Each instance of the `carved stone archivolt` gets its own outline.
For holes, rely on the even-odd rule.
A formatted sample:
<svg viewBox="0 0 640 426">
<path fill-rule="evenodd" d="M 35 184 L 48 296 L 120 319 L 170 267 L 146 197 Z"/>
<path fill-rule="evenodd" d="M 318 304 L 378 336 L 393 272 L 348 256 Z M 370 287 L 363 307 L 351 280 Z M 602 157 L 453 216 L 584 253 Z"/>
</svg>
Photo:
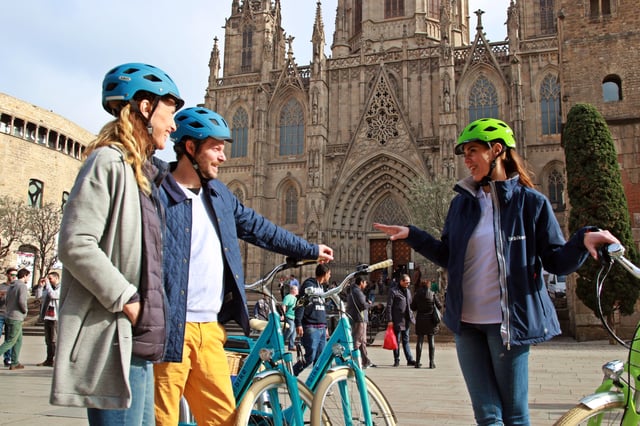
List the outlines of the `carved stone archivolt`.
<svg viewBox="0 0 640 426">
<path fill-rule="evenodd" d="M 336 189 L 336 198 L 332 223 L 332 227 L 345 229 L 362 230 L 368 223 L 367 218 L 372 216 L 374 210 L 384 198 L 391 196 L 399 203 L 406 204 L 409 190 L 409 183 L 416 180 L 418 173 L 409 168 L 407 164 L 396 158 L 386 155 L 380 155 L 361 164 L 347 180 L 345 184 Z"/>
</svg>

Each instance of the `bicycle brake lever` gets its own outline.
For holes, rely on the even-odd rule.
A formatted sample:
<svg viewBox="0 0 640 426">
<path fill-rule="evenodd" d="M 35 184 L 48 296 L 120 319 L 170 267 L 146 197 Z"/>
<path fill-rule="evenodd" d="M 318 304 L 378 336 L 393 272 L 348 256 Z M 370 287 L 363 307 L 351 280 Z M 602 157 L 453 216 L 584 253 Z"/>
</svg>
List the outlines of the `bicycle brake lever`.
<svg viewBox="0 0 640 426">
<path fill-rule="evenodd" d="M 365 272 L 369 266 L 368 264 L 361 264 L 356 266 L 356 271 L 357 273 L 361 272 Z"/>
<path fill-rule="evenodd" d="M 609 249 L 610 245 L 606 244 L 597 248 L 598 261 L 599 260 L 601 264 L 601 265 L 606 266 L 611 265 L 614 261 L 610 255 L 610 251 Z"/>
</svg>

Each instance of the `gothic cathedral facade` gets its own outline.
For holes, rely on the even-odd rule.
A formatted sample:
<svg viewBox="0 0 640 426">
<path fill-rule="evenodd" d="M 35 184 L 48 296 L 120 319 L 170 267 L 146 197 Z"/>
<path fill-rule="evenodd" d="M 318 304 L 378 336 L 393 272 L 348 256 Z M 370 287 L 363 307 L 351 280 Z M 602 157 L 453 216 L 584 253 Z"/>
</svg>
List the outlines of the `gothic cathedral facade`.
<svg viewBox="0 0 640 426">
<path fill-rule="evenodd" d="M 296 64 L 291 41 L 282 27 L 280 0 L 231 0 L 231 15 L 226 19 L 223 59 L 215 39 L 210 61 L 210 75 L 204 104 L 227 118 L 235 141 L 229 148 L 221 176 L 243 202 L 293 232 L 315 242 L 323 242 L 335 248 L 334 276 L 360 263 L 371 263 L 392 255 L 396 264 L 424 263 L 402 244 L 391 244 L 371 227 L 374 222 L 404 224 L 413 222 L 408 202 L 410 183 L 419 177 L 456 179 L 467 175 L 463 163 L 452 150 L 457 136 L 468 122 L 486 116 L 501 118 L 513 127 L 519 150 L 534 171 L 536 186 L 551 200 L 561 225 L 567 226 L 564 155 L 561 143 L 561 127 L 571 106 L 579 101 L 595 104 L 609 122 L 620 153 L 634 229 L 638 229 L 640 198 L 634 191 L 640 177 L 637 158 L 640 135 L 640 73 L 629 66 L 640 57 L 631 47 L 640 41 L 640 18 L 633 0 L 566 0 L 512 1 L 507 10 L 507 41 L 488 42 L 483 32 L 483 11 L 469 11 L 468 0 L 338 0 L 330 57 L 325 56 L 326 38 L 319 0 L 316 4 L 310 66 Z M 244 245 L 247 277 L 256 277 L 279 260 L 276 255 Z"/>
</svg>

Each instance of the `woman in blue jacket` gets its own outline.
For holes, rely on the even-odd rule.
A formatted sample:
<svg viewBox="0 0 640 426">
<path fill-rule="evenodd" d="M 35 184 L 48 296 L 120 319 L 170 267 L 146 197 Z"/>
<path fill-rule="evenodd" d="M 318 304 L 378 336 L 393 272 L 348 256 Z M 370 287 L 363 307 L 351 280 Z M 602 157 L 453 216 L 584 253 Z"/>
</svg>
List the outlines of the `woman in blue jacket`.
<svg viewBox="0 0 640 426">
<path fill-rule="evenodd" d="M 548 340 L 561 333 L 557 317 L 542 278 L 542 267 L 551 273 L 566 275 L 578 269 L 590 254 L 596 259 L 596 246 L 619 241 L 608 232 L 592 227 L 582 228 L 566 243 L 548 198 L 536 191 L 521 158 L 515 150 L 516 142 L 508 125 L 498 119 L 484 118 L 470 123 L 459 136 L 455 149 L 456 155 L 462 155 L 471 176 L 458 182 L 454 189 L 458 194 L 451 203 L 440 241 L 417 227 L 374 224 L 375 228 L 390 236 L 391 240 L 406 239 L 412 248 L 438 265 L 447 268 L 449 277 L 446 298 L 444 322 L 455 334 L 458 359 L 472 402 L 476 422 L 480 425 L 529 425 L 528 400 L 528 358 L 530 345 Z"/>
</svg>

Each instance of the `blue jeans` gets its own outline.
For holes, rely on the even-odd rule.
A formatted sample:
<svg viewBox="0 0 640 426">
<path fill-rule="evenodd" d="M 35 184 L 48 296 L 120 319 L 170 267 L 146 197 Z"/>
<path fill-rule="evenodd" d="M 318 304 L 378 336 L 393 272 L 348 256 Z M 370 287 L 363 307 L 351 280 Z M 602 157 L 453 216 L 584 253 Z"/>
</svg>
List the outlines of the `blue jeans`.
<svg viewBox="0 0 640 426">
<path fill-rule="evenodd" d="M 409 335 L 410 329 L 406 328 L 405 330 L 395 330 L 398 343 L 398 349 L 393 350 L 394 362 L 399 362 L 400 358 L 400 347 L 402 347 L 407 362 L 413 361 L 413 357 L 411 351 L 409 341 Z"/>
<path fill-rule="evenodd" d="M 9 332 L 8 333 L 8 328 L 5 322 L 5 318 L 4 316 L 0 316 L 0 338 L 4 333 L 4 339 L 7 340 Z M 13 353 L 13 349 L 8 349 L 3 355 L 3 359 L 5 364 L 7 364 L 11 362 L 11 358 Z"/>
<path fill-rule="evenodd" d="M 509 350 L 503 343 L 500 333 L 500 324 L 474 324 L 462 323 L 460 331 L 455 337 L 458 359 L 472 403 L 476 422 L 479 426 L 492 425 L 529 425 L 528 394 L 528 367 L 529 345 L 512 345 Z"/>
<path fill-rule="evenodd" d="M 289 349 L 295 348 L 296 329 L 295 324 L 295 319 L 285 318 L 285 322 L 287 326 L 284 331 L 284 340 L 287 345 Z"/>
<path fill-rule="evenodd" d="M 296 376 L 307 366 L 313 365 L 322 352 L 326 343 L 326 327 L 304 327 L 304 331 L 301 340 L 302 345 L 305 351 L 305 360 L 304 365 L 297 363 L 293 366 L 293 371 Z"/>
<path fill-rule="evenodd" d="M 155 425 L 154 400 L 153 364 L 149 361 L 144 360 L 136 357 L 132 357 L 129 378 L 132 396 L 131 406 L 127 409 L 118 410 L 114 409 L 104 409 L 88 408 L 87 411 L 90 426 L 140 426 Z"/>
</svg>

